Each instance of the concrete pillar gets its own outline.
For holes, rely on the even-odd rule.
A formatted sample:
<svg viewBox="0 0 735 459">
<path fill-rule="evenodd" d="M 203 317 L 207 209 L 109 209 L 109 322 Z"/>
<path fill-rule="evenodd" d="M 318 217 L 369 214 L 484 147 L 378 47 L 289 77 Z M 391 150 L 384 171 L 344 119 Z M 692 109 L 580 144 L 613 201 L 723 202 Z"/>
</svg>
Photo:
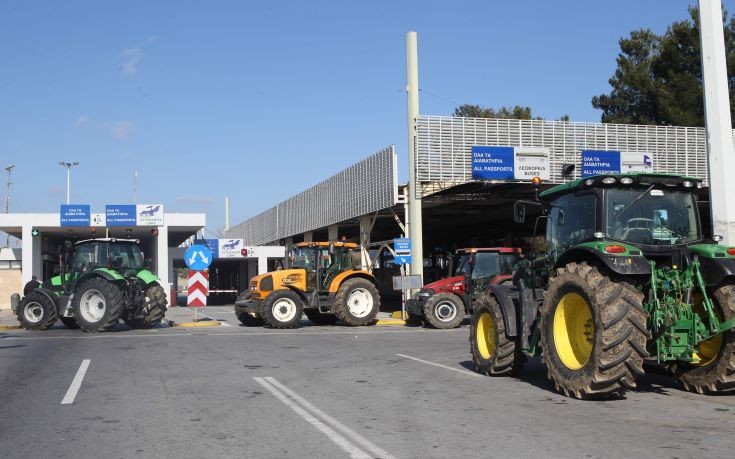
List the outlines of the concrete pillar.
<svg viewBox="0 0 735 459">
<path fill-rule="evenodd" d="M 735 154 L 733 146 L 727 70 L 722 17 L 722 6 L 720 0 L 699 0 L 701 53 L 702 61 L 706 135 L 707 143 L 710 197 L 713 233 L 722 236 L 724 245 L 735 245 L 735 198 L 735 183 L 730 176 L 735 169 Z"/>
<path fill-rule="evenodd" d="M 328 226 L 328 241 L 336 241 L 340 238 L 338 233 L 339 227 L 337 224 L 333 224 Z"/>
<path fill-rule="evenodd" d="M 304 242 L 313 242 L 313 231 L 308 231 L 303 234 L 304 238 Z"/>
<path fill-rule="evenodd" d="M 267 264 L 268 260 L 267 256 L 259 256 L 257 261 L 258 263 L 258 274 L 263 274 L 267 272 L 268 272 L 268 266 Z"/>
<path fill-rule="evenodd" d="M 158 228 L 158 234 L 155 238 L 156 256 L 156 273 L 159 278 L 159 282 L 166 292 L 169 292 L 169 285 L 172 281 L 171 274 L 169 262 L 168 251 L 168 226 L 162 226 Z"/>
<path fill-rule="evenodd" d="M 412 263 L 410 267 L 410 274 L 420 275 L 423 284 L 423 255 L 422 202 L 418 190 L 416 176 L 416 157 L 417 119 L 419 115 L 419 92 L 417 46 L 417 32 L 408 32 L 406 39 L 407 65 L 408 121 L 408 144 L 409 190 L 408 205 L 409 215 L 406 219 L 412 246 Z"/>
<path fill-rule="evenodd" d="M 372 267 L 370 263 L 369 252 L 369 245 L 371 241 L 372 219 L 372 215 L 363 215 L 359 217 L 360 236 L 361 258 L 362 268 L 372 271 Z"/>
<path fill-rule="evenodd" d="M 21 265 L 22 273 L 22 281 L 23 285 L 32 280 L 32 276 L 36 276 L 39 281 L 43 281 L 42 274 L 41 247 L 42 233 L 34 238 L 32 234 L 33 225 L 22 225 L 22 261 Z"/>
</svg>

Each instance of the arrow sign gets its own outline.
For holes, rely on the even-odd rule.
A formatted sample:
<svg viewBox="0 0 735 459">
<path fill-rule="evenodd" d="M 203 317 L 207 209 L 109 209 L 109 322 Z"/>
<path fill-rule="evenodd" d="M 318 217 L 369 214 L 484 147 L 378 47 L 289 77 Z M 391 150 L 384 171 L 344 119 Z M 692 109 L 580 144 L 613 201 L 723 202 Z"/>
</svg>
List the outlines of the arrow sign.
<svg viewBox="0 0 735 459">
<path fill-rule="evenodd" d="M 185 251 L 184 261 L 189 268 L 195 271 L 201 271 L 207 269 L 210 265 L 212 258 L 212 253 L 205 245 L 192 245 Z"/>
<path fill-rule="evenodd" d="M 208 291 L 208 271 L 200 271 L 190 270 L 188 274 L 188 287 L 187 306 L 196 307 L 206 307 Z"/>
</svg>

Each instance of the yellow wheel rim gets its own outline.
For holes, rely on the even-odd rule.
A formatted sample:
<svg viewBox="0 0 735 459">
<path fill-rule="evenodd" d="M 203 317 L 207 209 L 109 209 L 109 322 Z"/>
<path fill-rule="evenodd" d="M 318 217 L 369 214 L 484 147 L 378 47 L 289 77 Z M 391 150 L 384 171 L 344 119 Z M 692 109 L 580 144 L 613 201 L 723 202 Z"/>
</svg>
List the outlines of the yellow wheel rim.
<svg viewBox="0 0 735 459">
<path fill-rule="evenodd" d="M 587 363 L 592 353 L 595 331 L 590 307 L 587 301 L 580 295 L 576 293 L 567 293 L 561 299 L 557 306 L 553 320 L 553 332 L 554 342 L 558 356 L 564 365 L 571 370 L 579 370 Z"/>
<path fill-rule="evenodd" d="M 494 320 L 489 313 L 485 312 L 478 319 L 476 331 L 476 338 L 479 354 L 485 359 L 490 359 L 495 351 L 495 337 L 496 333 Z"/>
<path fill-rule="evenodd" d="M 699 344 L 698 352 L 692 353 L 696 363 L 691 364 L 695 366 L 705 366 L 711 363 L 715 360 L 719 353 L 723 343 L 723 334 L 719 334 Z M 693 296 L 693 311 L 699 315 L 703 321 L 707 321 L 707 316 L 703 304 L 703 299 L 701 293 L 698 293 Z M 715 314 L 721 322 L 722 318 L 715 307 Z"/>
</svg>

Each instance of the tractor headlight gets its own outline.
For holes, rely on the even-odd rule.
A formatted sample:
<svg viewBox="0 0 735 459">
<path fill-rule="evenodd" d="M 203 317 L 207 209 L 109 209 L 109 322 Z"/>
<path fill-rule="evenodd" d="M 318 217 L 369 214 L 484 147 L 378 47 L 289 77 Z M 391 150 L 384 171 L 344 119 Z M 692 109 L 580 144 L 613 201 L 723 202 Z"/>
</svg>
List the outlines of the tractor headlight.
<svg viewBox="0 0 735 459">
<path fill-rule="evenodd" d="M 614 177 L 606 177 L 602 179 L 602 183 L 605 184 L 613 184 L 616 182 L 616 178 Z"/>
<path fill-rule="evenodd" d="M 595 180 L 590 178 L 590 179 L 585 180 L 585 182 L 584 182 L 586 186 L 590 186 L 594 184 Z"/>
<path fill-rule="evenodd" d="M 693 182 L 688 180 L 686 180 L 682 182 L 682 185 L 686 188 L 691 188 L 693 186 Z"/>
<path fill-rule="evenodd" d="M 628 185 L 633 183 L 633 179 L 630 177 L 623 177 L 619 180 L 621 184 Z"/>
</svg>

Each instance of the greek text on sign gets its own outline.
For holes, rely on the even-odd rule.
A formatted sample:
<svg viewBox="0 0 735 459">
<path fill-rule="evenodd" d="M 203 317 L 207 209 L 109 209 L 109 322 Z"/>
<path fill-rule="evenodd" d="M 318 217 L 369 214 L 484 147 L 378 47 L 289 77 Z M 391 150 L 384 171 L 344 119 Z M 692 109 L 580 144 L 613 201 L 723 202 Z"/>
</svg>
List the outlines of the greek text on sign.
<svg viewBox="0 0 735 459">
<path fill-rule="evenodd" d="M 164 214 L 163 205 L 159 204 L 148 205 L 146 204 L 136 204 L 137 226 L 163 226 L 164 222 Z"/>
<path fill-rule="evenodd" d="M 90 226 L 90 205 L 71 204 L 65 205 L 62 204 L 60 208 L 60 226 Z"/>
<path fill-rule="evenodd" d="M 136 226 L 136 205 L 106 205 L 105 209 L 106 219 L 106 224 L 108 227 L 115 226 L 128 226 L 132 227 Z"/>
<path fill-rule="evenodd" d="M 546 147 L 523 147 L 501 146 L 472 146 L 472 175 L 473 179 L 490 180 L 529 180 L 537 176 L 544 180 L 550 180 L 550 163 L 549 159 L 550 149 Z"/>
<path fill-rule="evenodd" d="M 393 241 L 394 250 L 395 254 L 395 264 L 411 264 L 412 260 L 412 253 L 411 238 L 395 238 Z"/>
<path fill-rule="evenodd" d="M 244 243 L 242 239 L 219 239 L 219 258 L 229 258 L 242 257 L 241 252 Z"/>
<path fill-rule="evenodd" d="M 651 153 L 639 152 L 624 152 L 617 150 L 584 150 L 581 152 L 582 160 L 582 177 L 597 175 L 612 174 L 634 172 L 653 172 L 653 162 Z"/>
</svg>

